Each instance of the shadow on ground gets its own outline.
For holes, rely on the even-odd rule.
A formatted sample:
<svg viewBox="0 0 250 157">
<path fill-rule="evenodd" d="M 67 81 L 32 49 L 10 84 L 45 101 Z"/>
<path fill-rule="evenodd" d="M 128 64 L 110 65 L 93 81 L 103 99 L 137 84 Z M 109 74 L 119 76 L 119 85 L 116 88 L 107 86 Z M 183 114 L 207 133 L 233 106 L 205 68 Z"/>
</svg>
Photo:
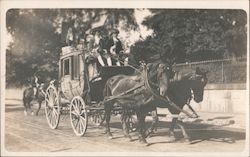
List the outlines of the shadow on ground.
<svg viewBox="0 0 250 157">
<path fill-rule="evenodd" d="M 206 141 L 221 142 L 230 144 L 235 143 L 240 140 L 245 140 L 246 136 L 245 131 L 244 129 L 226 128 L 227 125 L 215 125 L 200 123 L 204 120 L 198 119 L 197 121 L 184 123 L 184 126 L 187 132 L 190 137 L 189 144 L 195 144 L 200 143 Z M 171 122 L 160 121 L 158 124 L 157 131 L 148 138 L 159 137 L 168 137 L 168 131 L 170 127 Z M 181 131 L 177 126 L 175 129 L 175 134 L 174 136 L 176 140 L 153 142 L 155 143 L 150 143 L 150 145 L 160 143 L 181 142 L 183 142 L 183 137 Z M 120 128 L 121 130 L 121 123 L 119 122 L 115 122 L 115 123 L 111 121 L 110 127 L 112 132 L 112 128 Z M 228 119 L 233 117 L 226 116 L 224 117 L 216 117 L 209 120 L 222 119 Z M 146 126 L 149 127 L 151 123 L 147 121 Z"/>
</svg>

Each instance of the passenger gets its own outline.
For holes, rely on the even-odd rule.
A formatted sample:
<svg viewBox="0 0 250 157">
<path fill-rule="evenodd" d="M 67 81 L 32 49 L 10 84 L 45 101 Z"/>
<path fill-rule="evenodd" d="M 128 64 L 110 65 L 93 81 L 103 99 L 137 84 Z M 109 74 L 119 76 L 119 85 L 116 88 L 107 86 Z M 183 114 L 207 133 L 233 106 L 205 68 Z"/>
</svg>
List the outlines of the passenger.
<svg viewBox="0 0 250 157">
<path fill-rule="evenodd" d="M 69 28 L 66 36 L 66 42 L 68 46 L 72 46 L 74 42 L 74 37 L 73 30 L 70 26 Z"/>
<path fill-rule="evenodd" d="M 98 75 L 96 62 L 96 58 L 94 54 L 92 52 L 94 45 L 94 37 L 93 32 L 91 32 L 87 35 L 86 40 L 86 45 L 87 49 L 85 55 L 85 59 L 88 72 L 89 80 L 90 80 Z"/>
<path fill-rule="evenodd" d="M 124 52 L 121 41 L 120 40 L 118 37 L 119 31 L 117 29 L 113 29 L 110 34 L 110 39 L 108 40 L 107 47 L 108 53 L 113 56 L 114 56 L 113 59 L 115 58 L 116 65 L 119 66 L 121 65 L 120 60 L 122 59 Z"/>
<path fill-rule="evenodd" d="M 94 38 L 94 43 L 93 52 L 96 57 L 97 57 L 98 61 L 99 62 L 101 66 L 106 66 L 105 62 L 104 62 L 103 58 L 106 58 L 107 62 L 106 60 L 108 66 L 111 66 L 112 64 L 110 56 L 109 56 L 107 51 L 105 47 L 105 42 L 100 32 L 98 31 L 96 31 Z"/>
</svg>

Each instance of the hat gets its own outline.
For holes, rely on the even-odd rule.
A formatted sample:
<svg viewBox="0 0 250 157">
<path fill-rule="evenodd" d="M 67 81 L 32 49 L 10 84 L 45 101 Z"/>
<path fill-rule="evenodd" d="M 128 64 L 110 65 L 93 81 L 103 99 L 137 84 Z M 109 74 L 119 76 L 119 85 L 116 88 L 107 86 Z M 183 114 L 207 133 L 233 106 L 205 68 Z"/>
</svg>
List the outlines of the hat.
<svg viewBox="0 0 250 157">
<path fill-rule="evenodd" d="M 115 34 L 119 34 L 119 30 L 117 29 L 113 29 L 110 31 L 110 35 Z"/>
</svg>

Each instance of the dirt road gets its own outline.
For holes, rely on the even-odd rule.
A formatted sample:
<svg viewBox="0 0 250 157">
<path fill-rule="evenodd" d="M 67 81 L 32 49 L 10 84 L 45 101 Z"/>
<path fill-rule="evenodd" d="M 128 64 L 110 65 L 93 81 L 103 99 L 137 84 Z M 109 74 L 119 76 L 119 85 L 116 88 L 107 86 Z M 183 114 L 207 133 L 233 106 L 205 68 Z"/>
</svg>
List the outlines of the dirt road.
<svg viewBox="0 0 250 157">
<path fill-rule="evenodd" d="M 118 117 L 113 117 L 111 120 L 112 124 L 111 129 L 115 138 L 111 140 L 107 139 L 104 133 L 104 128 L 89 124 L 86 134 L 82 137 L 76 137 L 71 127 L 68 115 L 63 116 L 60 122 L 58 129 L 54 130 L 50 129 L 47 123 L 43 107 L 38 116 L 24 116 L 23 108 L 19 99 L 15 100 L 12 100 L 12 104 L 6 104 L 5 117 L 5 147 L 7 151 L 12 152 L 115 152 L 167 152 L 165 153 L 174 152 L 240 152 L 244 150 L 245 144 L 245 129 L 236 129 L 220 127 L 216 127 L 211 125 L 199 124 L 194 124 L 190 123 L 186 124 L 187 131 L 192 138 L 191 143 L 178 140 L 174 142 L 169 142 L 170 138 L 166 134 L 170 124 L 168 121 L 160 121 L 160 123 L 156 134 L 146 140 L 151 144 L 148 146 L 141 146 L 137 139 L 136 133 L 132 133 L 133 141 L 130 142 L 124 138 L 121 129 L 121 125 Z M 180 130 L 176 129 L 176 136 L 180 137 Z M 38 106 L 34 105 L 34 109 Z"/>
</svg>

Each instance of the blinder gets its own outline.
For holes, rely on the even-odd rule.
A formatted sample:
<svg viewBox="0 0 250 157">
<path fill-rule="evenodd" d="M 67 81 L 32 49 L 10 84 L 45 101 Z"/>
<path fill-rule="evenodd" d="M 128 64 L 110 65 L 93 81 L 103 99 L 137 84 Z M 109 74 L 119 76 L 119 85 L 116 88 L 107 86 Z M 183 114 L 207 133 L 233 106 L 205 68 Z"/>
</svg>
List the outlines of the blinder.
<svg viewBox="0 0 250 157">
<path fill-rule="evenodd" d="M 206 85 L 207 81 L 206 75 L 208 72 L 209 71 L 203 72 L 202 73 L 199 69 L 198 73 L 196 70 L 196 73 L 190 76 L 190 80 L 199 80 L 202 84 L 204 87 Z"/>
<path fill-rule="evenodd" d="M 161 77 L 164 72 L 165 70 L 165 72 L 170 71 L 170 67 L 165 64 L 160 63 L 158 66 L 157 71 L 157 80 L 159 83 L 159 78 Z M 170 77 L 169 75 L 168 77 Z"/>
</svg>

